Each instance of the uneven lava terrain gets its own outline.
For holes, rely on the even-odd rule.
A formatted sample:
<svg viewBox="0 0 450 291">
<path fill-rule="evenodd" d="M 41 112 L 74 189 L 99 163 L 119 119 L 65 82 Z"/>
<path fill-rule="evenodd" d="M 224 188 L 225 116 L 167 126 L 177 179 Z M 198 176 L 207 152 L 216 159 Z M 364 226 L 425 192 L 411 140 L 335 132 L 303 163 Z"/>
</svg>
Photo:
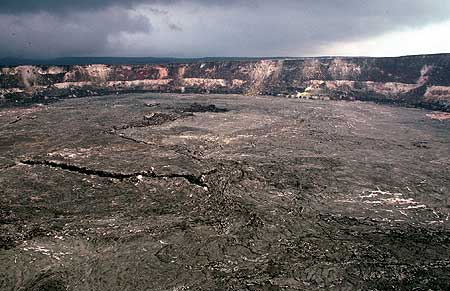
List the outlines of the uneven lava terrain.
<svg viewBox="0 0 450 291">
<path fill-rule="evenodd" d="M 183 95 L 146 93 L 81 99 L 68 99 L 52 104 L 0 109 L 0 290 L 450 290 L 450 228 L 449 224 L 450 160 L 450 120 L 446 114 L 424 110 L 356 102 L 303 100 L 269 97 L 250 97 L 235 95 Z"/>
</svg>

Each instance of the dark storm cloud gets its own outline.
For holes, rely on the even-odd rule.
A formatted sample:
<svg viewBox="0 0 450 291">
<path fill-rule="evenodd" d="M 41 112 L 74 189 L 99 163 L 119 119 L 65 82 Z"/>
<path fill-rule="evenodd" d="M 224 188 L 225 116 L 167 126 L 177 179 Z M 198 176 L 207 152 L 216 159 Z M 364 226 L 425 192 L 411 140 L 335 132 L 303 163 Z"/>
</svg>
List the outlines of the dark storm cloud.
<svg viewBox="0 0 450 291">
<path fill-rule="evenodd" d="M 177 2 L 186 2 L 182 0 L 21 0 L 0 0 L 0 10 L 4 13 L 23 13 L 44 11 L 49 12 L 63 12 L 89 10 L 103 9 L 108 7 L 115 6 L 129 8 L 139 4 L 163 4 L 170 5 Z M 200 2 L 204 4 L 211 5 L 223 4 L 227 5 L 242 1 L 231 0 L 233 1 L 205 0 L 194 0 L 191 2 Z"/>
<path fill-rule="evenodd" d="M 0 10 L 3 13 L 24 13 L 46 11 L 57 12 L 78 10 L 76 11 L 85 10 L 93 10 L 117 5 L 126 7 L 130 7 L 137 3 L 144 2 L 137 0 L 135 1 L 125 0 L 126 1 L 118 0 L 51 0 L 3 0 L 0 3 Z"/>
<path fill-rule="evenodd" d="M 34 57 L 80 56 L 101 53 L 108 47 L 108 39 L 112 34 L 129 33 L 150 33 L 152 28 L 151 24 L 147 17 L 137 14 L 132 15 L 126 11 L 107 9 L 100 11 L 93 12 L 73 13 L 62 16 L 44 12 L 29 14 L 25 17 L 14 15 L 6 15 L 0 16 L 0 27 L 6 28 L 0 31 L 0 56 L 25 57 L 23 58 Z"/>
<path fill-rule="evenodd" d="M 262 0 L 235 0 L 229 1 L 209 0 L 80 0 L 74 1 L 48 0 L 36 1 L 0 0 L 0 56 L 43 57 L 77 55 L 158 56 L 164 55 L 183 56 L 303 55 L 320 53 L 320 48 L 334 43 L 363 39 L 399 29 L 419 27 L 449 19 L 450 11 L 450 0 L 280 0 L 276 1 Z"/>
</svg>

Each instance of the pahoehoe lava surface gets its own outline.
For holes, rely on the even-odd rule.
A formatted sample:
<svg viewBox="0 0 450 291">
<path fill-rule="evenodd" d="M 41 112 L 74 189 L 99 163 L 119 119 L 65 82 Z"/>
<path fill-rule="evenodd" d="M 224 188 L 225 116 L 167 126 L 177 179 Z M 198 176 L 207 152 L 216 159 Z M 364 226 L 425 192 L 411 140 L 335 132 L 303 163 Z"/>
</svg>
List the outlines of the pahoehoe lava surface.
<svg viewBox="0 0 450 291">
<path fill-rule="evenodd" d="M 238 95 L 183 95 L 147 93 L 63 100 L 52 104 L 0 109 L 0 290 L 450 290 L 450 229 L 449 225 L 450 155 L 450 119 L 433 119 L 433 111 L 357 102 L 302 100 L 260 96 L 251 98 Z"/>
</svg>

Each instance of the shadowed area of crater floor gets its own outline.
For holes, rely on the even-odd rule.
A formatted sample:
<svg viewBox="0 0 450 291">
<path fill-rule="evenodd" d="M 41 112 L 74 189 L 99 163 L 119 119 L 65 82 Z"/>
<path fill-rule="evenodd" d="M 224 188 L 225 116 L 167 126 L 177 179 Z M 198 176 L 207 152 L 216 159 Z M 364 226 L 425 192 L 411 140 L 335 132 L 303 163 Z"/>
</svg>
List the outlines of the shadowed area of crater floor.
<svg viewBox="0 0 450 291">
<path fill-rule="evenodd" d="M 449 224 L 450 162 L 450 119 L 434 119 L 431 111 L 356 102 L 313 101 L 231 95 L 131 94 L 67 100 L 51 104 L 0 109 L 0 290 L 364 290 L 450 290 L 450 228 Z"/>
</svg>

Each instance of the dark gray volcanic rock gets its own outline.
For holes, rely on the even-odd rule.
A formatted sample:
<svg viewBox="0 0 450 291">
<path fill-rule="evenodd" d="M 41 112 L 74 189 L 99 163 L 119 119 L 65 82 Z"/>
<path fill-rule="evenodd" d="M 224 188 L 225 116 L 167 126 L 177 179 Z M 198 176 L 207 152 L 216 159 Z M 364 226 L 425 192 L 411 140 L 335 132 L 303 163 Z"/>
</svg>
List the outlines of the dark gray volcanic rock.
<svg viewBox="0 0 450 291">
<path fill-rule="evenodd" d="M 283 98 L 229 95 L 172 95 L 147 93 L 128 95 L 70 99 L 48 105 L 0 109 L 0 290 L 359 290 L 450 290 L 450 227 L 449 223 L 450 159 L 450 121 L 448 114 L 424 110 L 356 102 L 297 100 Z"/>
</svg>

